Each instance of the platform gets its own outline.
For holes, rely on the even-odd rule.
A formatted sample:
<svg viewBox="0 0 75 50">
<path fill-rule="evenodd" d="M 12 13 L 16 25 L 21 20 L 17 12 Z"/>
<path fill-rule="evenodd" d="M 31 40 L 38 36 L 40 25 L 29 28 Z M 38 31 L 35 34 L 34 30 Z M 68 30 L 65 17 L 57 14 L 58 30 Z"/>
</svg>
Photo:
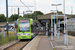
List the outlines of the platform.
<svg viewBox="0 0 75 50">
<path fill-rule="evenodd" d="M 50 42 L 47 36 L 36 36 L 33 40 L 24 47 L 23 50 L 53 50 L 51 46 Z"/>
<path fill-rule="evenodd" d="M 51 40 L 51 36 L 46 36 L 44 33 L 38 33 L 43 35 L 39 35 L 35 37 L 31 42 L 28 43 L 23 49 L 23 50 L 75 50 L 75 45 L 74 42 L 75 42 L 75 37 L 72 36 L 68 36 L 68 39 L 69 41 L 68 41 L 68 46 L 64 45 L 64 38 L 63 35 L 60 35 L 60 38 L 58 40 L 57 37 L 53 37 L 53 40 Z M 50 43 L 50 40 L 52 42 L 52 44 Z M 53 46 L 52 45 L 53 44 Z M 54 48 L 53 47 L 54 46 Z M 73 47 L 74 47 L 74 48 Z M 55 48 L 55 49 L 54 49 Z"/>
<path fill-rule="evenodd" d="M 53 47 L 58 48 L 60 47 L 62 50 L 75 50 L 75 37 L 73 36 L 69 36 L 68 34 L 68 46 L 66 45 L 64 45 L 64 35 L 60 35 L 60 38 L 58 40 L 55 36 L 54 39 L 52 42 L 55 46 Z M 56 42 L 56 46 L 55 44 Z M 54 42 L 55 42 L 55 43 L 54 44 Z"/>
</svg>

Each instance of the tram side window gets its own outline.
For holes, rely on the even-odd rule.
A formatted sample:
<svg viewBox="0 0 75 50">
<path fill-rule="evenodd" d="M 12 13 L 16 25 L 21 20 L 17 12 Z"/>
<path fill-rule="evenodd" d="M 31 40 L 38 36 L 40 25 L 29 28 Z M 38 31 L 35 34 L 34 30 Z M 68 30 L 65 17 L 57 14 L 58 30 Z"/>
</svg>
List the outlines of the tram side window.
<svg viewBox="0 0 75 50">
<path fill-rule="evenodd" d="M 33 25 L 31 25 L 31 32 L 33 32 Z"/>
</svg>

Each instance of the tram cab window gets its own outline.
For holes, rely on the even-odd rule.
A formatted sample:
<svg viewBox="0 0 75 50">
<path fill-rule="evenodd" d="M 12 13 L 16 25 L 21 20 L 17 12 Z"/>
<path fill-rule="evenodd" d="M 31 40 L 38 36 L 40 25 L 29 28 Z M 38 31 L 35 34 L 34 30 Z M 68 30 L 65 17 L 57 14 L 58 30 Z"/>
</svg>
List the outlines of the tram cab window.
<svg viewBox="0 0 75 50">
<path fill-rule="evenodd" d="M 28 22 L 19 22 L 19 31 L 22 32 L 27 31 L 25 32 L 30 31 L 30 23 Z"/>
</svg>

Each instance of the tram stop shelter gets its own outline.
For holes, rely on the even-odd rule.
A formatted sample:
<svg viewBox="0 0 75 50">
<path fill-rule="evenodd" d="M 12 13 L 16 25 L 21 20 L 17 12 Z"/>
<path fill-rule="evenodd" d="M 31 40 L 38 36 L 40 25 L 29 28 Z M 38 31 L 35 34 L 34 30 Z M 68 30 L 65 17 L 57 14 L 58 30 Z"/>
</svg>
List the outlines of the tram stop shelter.
<svg viewBox="0 0 75 50">
<path fill-rule="evenodd" d="M 41 27 L 46 28 L 46 23 L 48 23 L 48 32 L 50 30 L 51 24 L 51 15 L 54 15 L 53 11 L 52 13 L 45 14 L 43 15 L 37 16 L 37 19 L 40 23 Z M 64 16 L 58 16 L 58 20 L 60 20 L 60 22 L 64 20 Z M 67 19 L 71 18 L 71 15 L 69 14 L 65 14 L 67 16 Z M 55 23 L 57 23 L 57 18 L 55 15 Z M 60 15 L 65 15 L 60 13 L 59 13 L 57 14 Z M 43 31 L 47 31 L 45 30 L 47 29 L 43 30 Z M 54 23 L 54 18 L 53 21 Z M 64 24 L 63 27 L 64 29 Z M 54 14 L 56 15 L 56 13 Z"/>
</svg>

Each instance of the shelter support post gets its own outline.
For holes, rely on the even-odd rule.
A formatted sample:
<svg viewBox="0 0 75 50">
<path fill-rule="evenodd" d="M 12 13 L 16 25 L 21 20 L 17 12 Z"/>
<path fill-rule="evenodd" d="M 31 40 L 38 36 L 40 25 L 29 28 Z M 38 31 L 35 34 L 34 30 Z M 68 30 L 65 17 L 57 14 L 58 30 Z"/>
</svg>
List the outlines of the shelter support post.
<svg viewBox="0 0 75 50">
<path fill-rule="evenodd" d="M 46 22 L 46 36 L 48 36 L 48 22 Z"/>
<path fill-rule="evenodd" d="M 53 40 L 53 24 L 52 15 L 51 18 L 51 40 Z"/>
</svg>

